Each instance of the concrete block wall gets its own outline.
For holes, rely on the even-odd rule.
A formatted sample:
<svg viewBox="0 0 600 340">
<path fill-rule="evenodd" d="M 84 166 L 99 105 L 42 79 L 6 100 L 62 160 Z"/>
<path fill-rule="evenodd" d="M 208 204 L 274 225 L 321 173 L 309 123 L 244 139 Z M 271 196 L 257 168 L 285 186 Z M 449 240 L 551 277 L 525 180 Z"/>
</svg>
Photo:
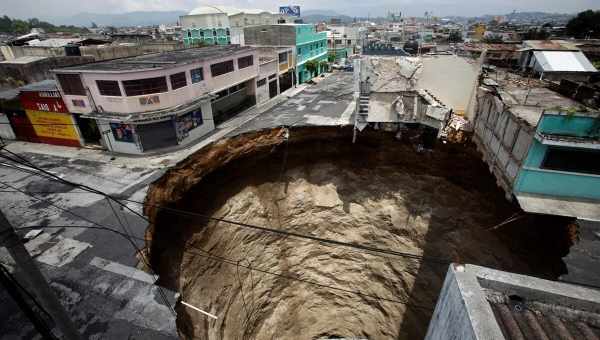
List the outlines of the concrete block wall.
<svg viewBox="0 0 600 340">
<path fill-rule="evenodd" d="M 518 118 L 509 111 L 497 97 L 480 89 L 479 93 L 480 99 L 476 109 L 474 141 L 478 149 L 483 155 L 483 159 L 488 165 L 490 170 L 496 178 L 498 184 L 506 193 L 507 198 L 511 199 L 514 185 L 534 137 L 535 128 L 530 126 L 524 121 Z"/>
</svg>

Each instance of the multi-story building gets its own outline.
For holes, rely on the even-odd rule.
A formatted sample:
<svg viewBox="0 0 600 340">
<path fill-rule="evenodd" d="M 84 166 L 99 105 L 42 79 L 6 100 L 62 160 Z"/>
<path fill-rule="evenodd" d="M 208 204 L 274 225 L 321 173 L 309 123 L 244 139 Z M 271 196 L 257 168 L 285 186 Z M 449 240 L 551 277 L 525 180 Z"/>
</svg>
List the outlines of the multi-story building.
<svg viewBox="0 0 600 340">
<path fill-rule="evenodd" d="M 327 44 L 329 56 L 337 61 L 342 58 L 346 58 L 353 54 L 356 54 L 366 36 L 366 29 L 358 26 L 332 26 L 334 25 L 328 27 L 327 36 Z"/>
<path fill-rule="evenodd" d="M 134 154 L 138 154 L 161 148 L 189 143 L 213 130 L 214 126 L 256 103 L 256 79 L 259 73 L 258 53 L 256 48 L 229 45 L 180 50 L 93 63 L 54 70 L 62 96 L 69 111 L 80 118 L 92 119 L 96 122 L 102 136 L 102 144 L 111 151 Z"/>
<path fill-rule="evenodd" d="M 261 104 L 287 90 L 293 86 L 293 52 L 291 47 L 276 48 L 264 47 L 259 49 L 259 73 L 257 81 L 257 88 L 256 93 L 257 103 Z"/>
<path fill-rule="evenodd" d="M 246 45 L 268 47 L 291 47 L 293 50 L 293 56 L 295 75 L 298 83 L 303 83 L 324 72 L 326 68 L 320 63 L 327 60 L 327 32 L 316 32 L 315 27 L 309 24 L 278 24 L 276 25 L 263 25 L 247 27 L 244 30 L 245 41 Z M 312 71 L 306 66 L 309 61 L 317 63 L 316 71 Z"/>
<path fill-rule="evenodd" d="M 570 98 L 561 95 L 533 81 L 510 74 L 496 81 L 490 78 L 484 79 L 479 89 L 477 110 L 474 122 L 474 141 L 498 183 L 505 191 L 508 198 L 515 198 L 525 212 L 567 216 L 596 220 L 600 219 L 600 112 Z"/>
<path fill-rule="evenodd" d="M 186 46 L 193 46 L 201 43 L 208 45 L 238 44 L 243 45 L 244 41 L 243 28 L 255 25 L 265 25 L 281 23 L 289 23 L 293 22 L 294 18 L 289 16 L 274 12 L 267 11 L 259 9 L 242 9 L 226 6 L 204 6 L 193 9 L 188 15 L 181 16 L 180 19 L 184 34 L 183 39 Z"/>
</svg>

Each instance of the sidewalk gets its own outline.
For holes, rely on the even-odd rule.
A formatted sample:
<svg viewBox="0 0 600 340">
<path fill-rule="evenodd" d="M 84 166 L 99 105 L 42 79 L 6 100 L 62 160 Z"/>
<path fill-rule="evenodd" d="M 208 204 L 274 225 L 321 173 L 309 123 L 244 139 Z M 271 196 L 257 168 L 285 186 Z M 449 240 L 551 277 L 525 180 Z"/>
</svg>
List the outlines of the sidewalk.
<svg viewBox="0 0 600 340">
<path fill-rule="evenodd" d="M 251 108 L 239 114 L 235 117 L 217 126 L 208 136 L 204 136 L 200 139 L 185 146 L 170 149 L 163 152 L 146 155 L 135 155 L 113 154 L 106 150 L 85 148 L 77 148 L 38 143 L 34 143 L 19 141 L 10 141 L 5 149 L 18 154 L 25 153 L 46 155 L 111 164 L 119 167 L 126 168 L 163 169 L 174 165 L 207 145 L 219 140 L 266 111 L 300 93 L 312 84 L 305 83 L 289 89 L 278 96 L 266 102 Z M 328 77 L 330 73 L 323 77 L 314 78 L 317 83 Z"/>
</svg>

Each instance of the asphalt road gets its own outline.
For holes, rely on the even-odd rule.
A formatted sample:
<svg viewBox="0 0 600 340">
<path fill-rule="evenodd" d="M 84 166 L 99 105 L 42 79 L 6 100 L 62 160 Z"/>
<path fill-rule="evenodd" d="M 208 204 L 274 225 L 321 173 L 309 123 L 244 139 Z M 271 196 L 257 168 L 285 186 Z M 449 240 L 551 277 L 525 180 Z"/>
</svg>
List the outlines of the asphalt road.
<svg viewBox="0 0 600 340">
<path fill-rule="evenodd" d="M 153 277 L 135 268 L 139 261 L 131 244 L 121 236 L 106 231 L 90 229 L 61 228 L 46 230 L 25 244 L 28 249 L 75 321 L 85 339 L 177 339 L 175 318 L 161 300 Z M 115 160 L 105 151 L 69 148 L 27 143 L 15 143 L 12 149 L 47 171 L 74 182 L 85 184 L 115 196 L 143 201 L 148 184 L 166 169 L 195 151 L 218 139 L 252 130 L 294 125 L 350 125 L 354 106 L 353 97 L 352 73 L 336 72 L 318 80 L 317 84 L 308 86 L 298 93 L 267 110 L 253 109 L 241 114 L 218 127 L 212 134 L 196 145 L 166 154 L 143 157 L 129 157 L 118 154 Z M 128 229 L 138 247 L 142 247 L 146 221 L 132 213 L 109 203 L 101 196 L 33 175 L 5 160 L 0 160 L 0 206 L 15 228 L 40 225 L 83 226 L 101 225 L 117 230 Z M 0 325 L 0 339 L 33 339 L 41 338 L 4 289 L 0 289 L 0 317 L 3 321 Z M 0 248 L 0 261 L 10 267 L 13 263 L 5 250 Z M 174 292 L 166 291 L 170 304 L 174 304 Z M 141 213 L 141 206 L 130 202 L 129 206 Z"/>
<path fill-rule="evenodd" d="M 232 132 L 230 135 L 233 135 L 250 131 L 283 126 L 332 125 L 345 125 L 350 124 L 354 107 L 353 98 L 354 91 L 353 86 L 353 72 L 335 72 L 322 79 L 316 84 L 308 87 L 301 92 L 264 112 Z"/>
</svg>

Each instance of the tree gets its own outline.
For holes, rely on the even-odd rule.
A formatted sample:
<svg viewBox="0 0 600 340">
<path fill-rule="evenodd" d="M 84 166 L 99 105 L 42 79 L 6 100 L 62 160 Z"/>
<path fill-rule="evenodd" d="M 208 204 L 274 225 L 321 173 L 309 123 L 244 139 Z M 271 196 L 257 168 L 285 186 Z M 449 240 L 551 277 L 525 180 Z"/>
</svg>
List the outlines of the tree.
<svg viewBox="0 0 600 340">
<path fill-rule="evenodd" d="M 482 42 L 487 43 L 501 43 L 503 42 L 503 38 L 501 35 L 495 34 L 491 34 L 487 36 L 485 36 L 482 40 Z"/>
<path fill-rule="evenodd" d="M 449 33 L 448 42 L 453 43 L 463 42 L 462 34 L 458 31 L 453 31 Z"/>
<path fill-rule="evenodd" d="M 547 30 L 543 29 L 531 28 L 521 36 L 522 40 L 545 40 L 549 38 L 550 34 Z"/>
<path fill-rule="evenodd" d="M 329 67 L 329 63 L 327 61 L 323 60 L 319 63 L 319 65 L 322 71 L 328 71 Z"/>
<path fill-rule="evenodd" d="M 319 65 L 318 61 L 314 60 L 309 60 L 305 63 L 305 67 L 307 71 L 311 74 L 311 77 L 315 75 L 318 71 Z"/>
<path fill-rule="evenodd" d="M 587 10 L 580 13 L 569 21 L 566 26 L 568 34 L 577 38 L 600 38 L 600 11 Z"/>
</svg>

